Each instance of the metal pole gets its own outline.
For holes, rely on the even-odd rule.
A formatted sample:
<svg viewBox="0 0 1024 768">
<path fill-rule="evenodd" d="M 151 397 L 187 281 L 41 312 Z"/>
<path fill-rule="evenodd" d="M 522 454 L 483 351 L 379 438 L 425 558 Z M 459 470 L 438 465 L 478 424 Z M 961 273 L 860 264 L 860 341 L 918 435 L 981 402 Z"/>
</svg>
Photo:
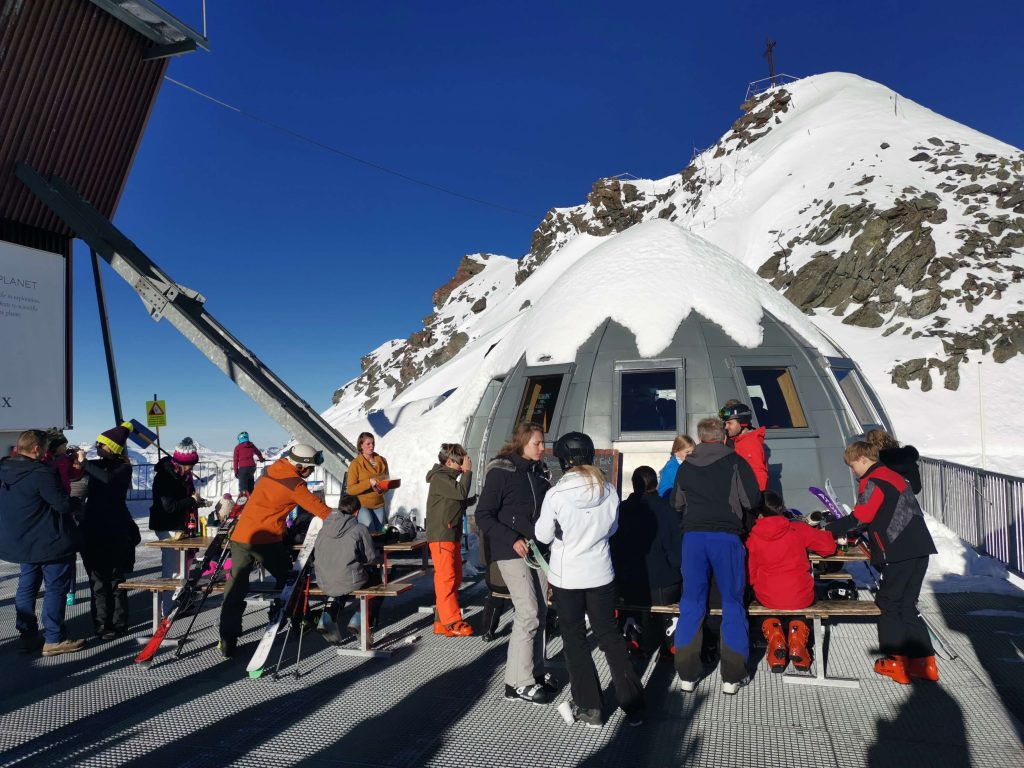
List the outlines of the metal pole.
<svg viewBox="0 0 1024 768">
<path fill-rule="evenodd" d="M 161 450 L 160 441 L 160 430 L 159 426 L 156 426 L 155 429 L 157 440 L 156 438 L 156 443 L 158 451 L 157 458 L 159 462 Z M 158 400 L 157 393 L 154 393 L 153 398 L 154 402 Z"/>
<path fill-rule="evenodd" d="M 90 249 L 100 323 L 104 347 L 115 424 L 119 424 L 124 421 L 123 417 L 110 331 L 105 302 L 105 297 L 100 274 L 98 255 L 94 249 Z"/>
<path fill-rule="evenodd" d="M 982 361 L 978 360 L 979 412 L 980 435 L 981 459 L 981 468 L 986 470 L 985 430 L 984 415 L 983 388 L 983 376 Z"/>
</svg>

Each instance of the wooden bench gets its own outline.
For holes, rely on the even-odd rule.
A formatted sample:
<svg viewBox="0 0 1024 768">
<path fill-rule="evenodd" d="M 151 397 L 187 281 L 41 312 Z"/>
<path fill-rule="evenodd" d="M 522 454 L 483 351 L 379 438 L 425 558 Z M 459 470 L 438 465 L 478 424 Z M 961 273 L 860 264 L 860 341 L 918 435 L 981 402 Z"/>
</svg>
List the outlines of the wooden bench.
<svg viewBox="0 0 1024 768">
<path fill-rule="evenodd" d="M 430 567 L 405 574 L 389 583 L 354 591 L 351 596 L 358 598 L 364 625 L 368 616 L 367 605 L 371 598 L 395 597 L 413 588 L 412 581 L 430 571 Z M 181 585 L 183 580 L 175 578 L 151 577 L 141 577 L 122 582 L 119 587 L 131 590 L 148 590 L 152 592 L 153 632 L 157 631 L 160 619 L 159 597 L 161 593 L 176 591 Z M 358 650 L 353 649 L 349 655 L 378 656 L 387 656 L 389 652 L 375 651 L 370 648 L 372 642 L 368 626 L 363 626 L 360 635 L 360 645 Z M 280 592 L 275 582 L 249 582 L 249 594 L 275 595 Z M 310 584 L 309 595 L 319 597 L 327 597 L 326 593 L 315 584 Z M 226 582 L 218 581 L 212 586 L 211 594 L 224 592 Z M 200 580 L 199 588 L 203 589 L 209 585 L 208 580 Z"/>
<path fill-rule="evenodd" d="M 374 598 L 395 597 L 413 588 L 411 580 L 396 579 L 387 584 L 382 584 L 354 591 L 350 594 L 359 599 L 360 619 L 359 648 L 348 648 L 340 647 L 335 650 L 338 656 L 386 657 L 391 655 L 391 651 L 372 648 L 373 637 L 369 627 L 369 601 Z"/>
<path fill-rule="evenodd" d="M 181 585 L 183 580 L 178 578 L 148 577 L 141 577 L 124 581 L 119 586 L 124 589 L 135 590 L 148 590 L 152 592 L 152 620 L 153 632 L 156 633 L 160 620 L 160 612 L 159 597 L 161 593 L 176 591 Z M 276 582 L 251 582 L 249 586 L 249 593 L 268 595 L 276 594 L 281 591 L 276 587 Z M 218 594 L 223 592 L 225 587 L 225 581 L 219 581 L 211 588 L 211 594 Z M 324 596 L 324 592 L 315 586 L 311 586 L 309 595 Z M 209 583 L 206 578 L 199 582 L 198 588 L 203 591 Z"/>
<path fill-rule="evenodd" d="M 827 650 L 830 637 L 829 619 L 855 617 L 877 617 L 881 611 L 873 601 L 848 600 L 818 601 L 808 607 L 800 609 L 771 609 L 753 601 L 747 608 L 747 616 L 794 616 L 807 618 L 813 621 L 816 638 L 820 649 L 819 657 L 815 661 L 815 676 L 785 673 L 783 677 L 786 683 L 834 687 L 859 688 L 859 680 L 854 679 L 827 677 Z M 679 615 L 679 604 L 646 606 L 632 605 L 618 605 L 620 609 L 636 611 L 647 611 L 656 614 Z M 711 608 L 708 613 L 712 615 L 721 615 L 721 608 Z"/>
</svg>

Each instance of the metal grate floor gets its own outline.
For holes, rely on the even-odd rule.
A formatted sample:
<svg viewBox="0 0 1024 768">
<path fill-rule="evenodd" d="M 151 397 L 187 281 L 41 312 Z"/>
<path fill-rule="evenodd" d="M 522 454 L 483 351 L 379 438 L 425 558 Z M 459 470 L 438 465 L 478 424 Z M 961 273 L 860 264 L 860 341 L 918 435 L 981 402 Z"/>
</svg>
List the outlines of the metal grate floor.
<svg viewBox="0 0 1024 768">
<path fill-rule="evenodd" d="M 476 638 L 434 637 L 431 617 L 415 609 L 432 601 L 432 582 L 421 579 L 407 595 L 385 602 L 383 645 L 395 651 L 390 660 L 340 657 L 315 633 L 304 638 L 302 678 L 249 680 L 243 671 L 265 618 L 265 608 L 251 603 L 239 657 L 223 662 L 214 649 L 220 598 L 210 599 L 180 660 L 165 648 L 150 671 L 139 670 L 131 661 L 149 628 L 149 593 L 131 596 L 135 635 L 104 644 L 93 640 L 83 653 L 53 658 L 17 654 L 13 604 L 17 567 L 0 562 L 0 766 L 163 766 L 207 768 L 214 766 L 460 766 L 761 766 L 1024 766 L 1020 723 L 1024 716 L 1024 598 L 978 594 L 927 595 L 921 607 L 959 658 L 940 662 L 941 684 L 902 687 L 875 677 L 869 670 L 876 632 L 872 623 L 842 622 L 832 632 L 829 675 L 861 678 L 861 690 L 827 689 L 787 685 L 759 665 L 752 683 L 735 697 L 722 696 L 717 671 L 690 693 L 681 692 L 669 663 L 651 663 L 644 673 L 648 720 L 639 728 L 627 728 L 620 712 L 612 712 L 603 730 L 565 726 L 554 707 L 570 695 L 566 686 L 553 706 L 537 707 L 502 700 L 507 634 L 489 645 Z M 71 636 L 87 636 L 90 626 L 85 575 L 80 573 L 78 600 L 68 613 Z M 158 570 L 158 552 L 140 548 L 137 573 Z M 480 584 L 462 591 L 464 606 L 480 605 L 484 590 Z M 609 686 L 608 668 L 599 652 L 594 655 L 602 680 Z M 560 640 L 552 638 L 549 653 L 560 651 Z M 292 672 L 292 655 L 283 671 Z"/>
</svg>

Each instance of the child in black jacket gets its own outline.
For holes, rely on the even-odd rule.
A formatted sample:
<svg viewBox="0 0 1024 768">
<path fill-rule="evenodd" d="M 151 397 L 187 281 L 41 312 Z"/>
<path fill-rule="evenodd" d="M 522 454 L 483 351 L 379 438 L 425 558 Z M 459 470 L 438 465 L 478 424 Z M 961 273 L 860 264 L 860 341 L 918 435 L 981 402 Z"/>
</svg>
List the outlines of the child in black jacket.
<svg viewBox="0 0 1024 768">
<path fill-rule="evenodd" d="M 937 682 L 938 673 L 928 629 L 916 606 L 930 557 L 937 552 L 920 507 L 908 481 L 898 473 L 879 462 L 877 449 L 868 442 L 859 441 L 847 446 L 843 460 L 859 478 L 858 501 L 853 513 L 828 525 L 828 529 L 839 538 L 866 526 L 872 564 L 878 569 L 883 579 L 875 601 L 881 611 L 878 623 L 879 645 L 885 656 L 875 662 L 875 672 L 902 684 L 909 684 L 911 676 Z"/>
</svg>

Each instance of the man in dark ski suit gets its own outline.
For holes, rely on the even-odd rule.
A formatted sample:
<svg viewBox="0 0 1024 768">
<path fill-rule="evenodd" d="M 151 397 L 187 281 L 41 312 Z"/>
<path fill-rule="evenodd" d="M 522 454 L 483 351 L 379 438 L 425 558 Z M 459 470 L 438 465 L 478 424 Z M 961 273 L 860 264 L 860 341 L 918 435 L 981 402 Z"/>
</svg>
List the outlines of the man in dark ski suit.
<svg viewBox="0 0 1024 768">
<path fill-rule="evenodd" d="M 747 662 L 749 646 L 748 625 L 743 599 L 746 581 L 745 550 L 741 537 L 745 534 L 747 516 L 761 504 L 761 495 L 756 476 L 748 463 L 725 443 L 726 435 L 722 420 L 707 417 L 698 423 L 699 443 L 679 469 L 672 497 L 672 504 L 681 517 L 683 530 L 682 559 L 683 589 L 675 638 L 675 664 L 683 690 L 693 691 L 701 674 L 700 654 L 703 638 L 703 625 L 707 604 L 709 575 L 713 574 L 722 596 L 721 667 L 724 693 L 733 694 L 747 681 Z"/>
<path fill-rule="evenodd" d="M 20 564 L 20 574 L 15 598 L 16 622 L 23 653 L 41 650 L 44 657 L 79 651 L 84 647 L 84 640 L 68 638 L 64 624 L 66 597 L 74 582 L 76 555 L 75 524 L 71 518 L 71 498 L 61 487 L 57 471 L 42 462 L 47 446 L 47 435 L 39 430 L 27 430 L 17 440 L 17 455 L 0 460 L 0 552 L 0 559 Z M 41 584 L 45 584 L 42 615 L 44 635 L 39 637 L 35 603 Z"/>
</svg>

